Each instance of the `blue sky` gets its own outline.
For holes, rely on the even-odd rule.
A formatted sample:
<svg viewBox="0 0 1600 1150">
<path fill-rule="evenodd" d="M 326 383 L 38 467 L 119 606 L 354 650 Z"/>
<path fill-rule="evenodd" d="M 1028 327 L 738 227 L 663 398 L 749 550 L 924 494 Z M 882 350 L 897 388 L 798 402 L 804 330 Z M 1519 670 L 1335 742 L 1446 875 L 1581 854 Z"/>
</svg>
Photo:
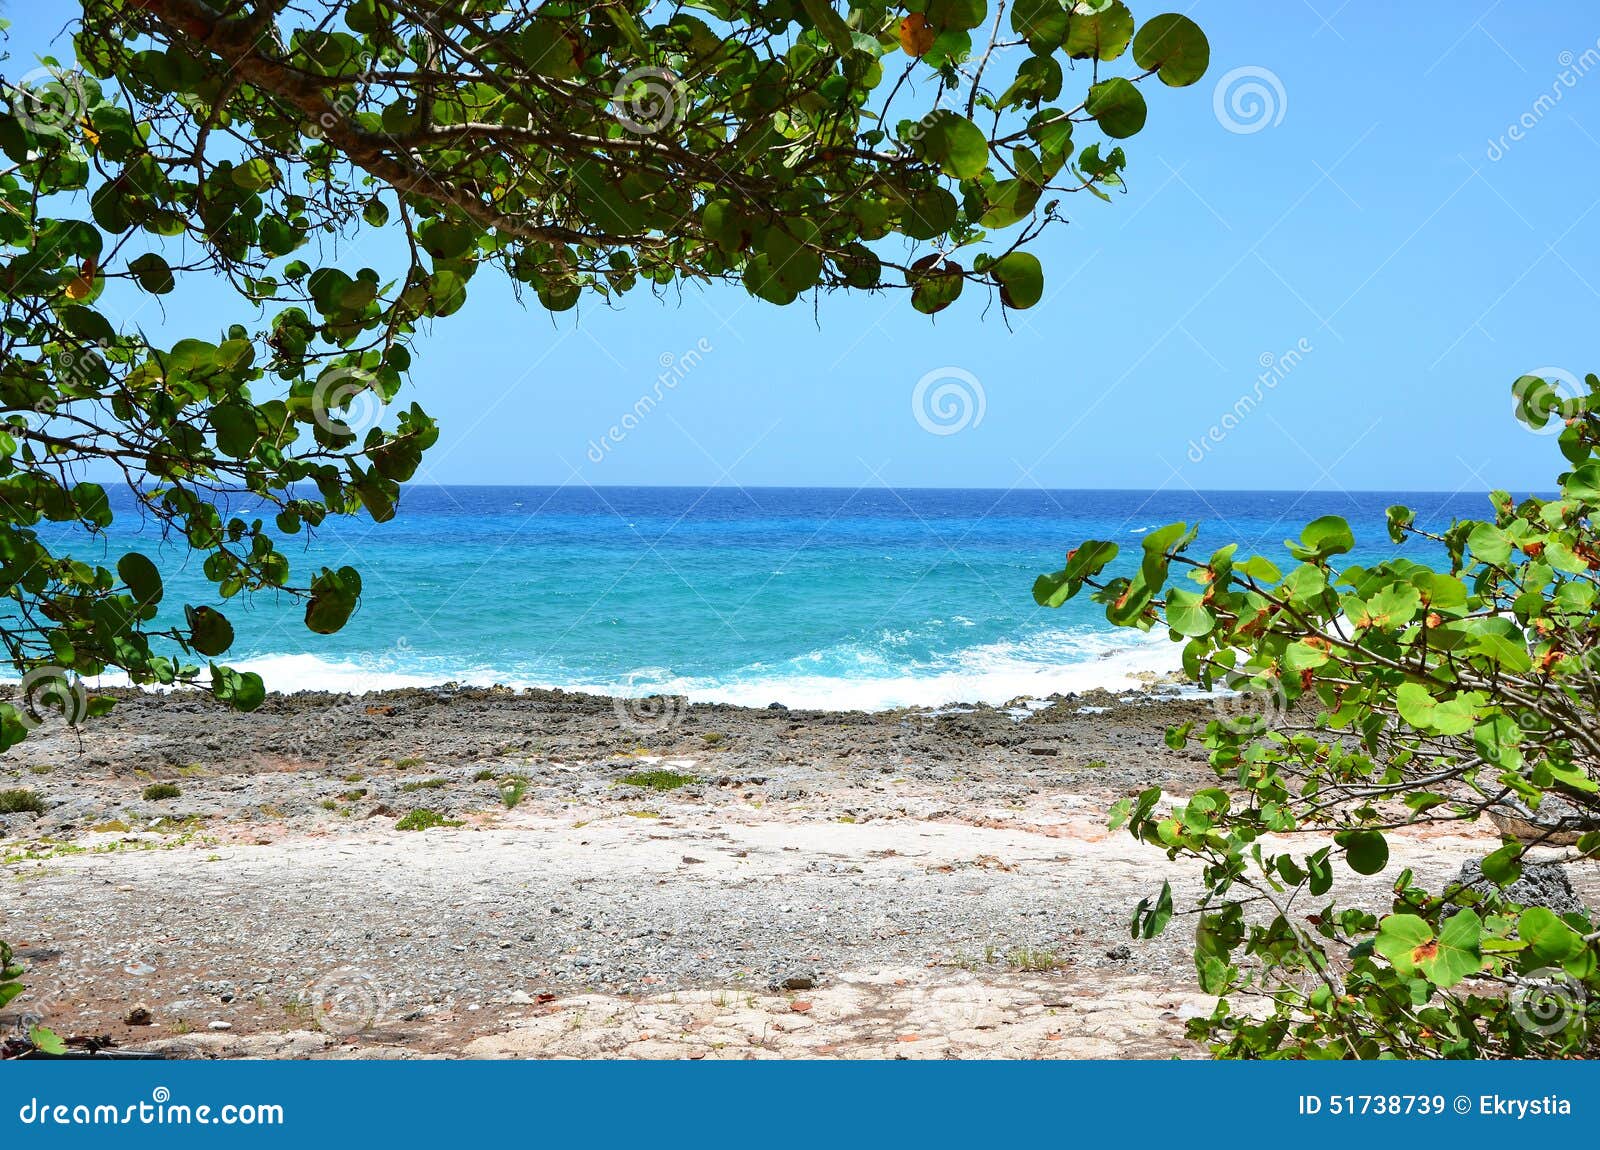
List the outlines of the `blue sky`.
<svg viewBox="0 0 1600 1150">
<path fill-rule="evenodd" d="M 423 474 L 434 482 L 1022 487 L 1460 489 L 1548 487 L 1560 463 L 1553 438 L 1531 434 L 1510 417 L 1509 383 L 1525 371 L 1600 371 L 1592 336 L 1600 278 L 1600 13 L 1589 4 L 1254 2 L 1209 1 L 1187 9 L 1212 39 L 1212 71 L 1192 89 L 1151 88 L 1150 126 L 1127 143 L 1129 192 L 1107 205 L 1080 195 L 1063 205 L 1072 220 L 1036 248 L 1048 273 L 1045 302 L 1008 320 L 974 291 L 933 321 L 912 311 L 905 295 L 835 296 L 776 309 L 735 288 L 695 289 L 661 302 L 640 291 L 612 310 L 593 303 L 555 318 L 514 301 L 509 286 L 479 277 L 469 306 L 421 340 L 411 393 L 444 429 Z M 589 450 L 655 383 L 662 362 L 697 347 L 710 348 L 646 418 L 605 454 Z M 932 435 L 915 416 L 913 397 L 921 380 L 983 399 L 958 432 Z M 46 51 L 67 6 L 13 8 L 12 59 Z M 1229 110 L 1229 94 L 1253 82 L 1268 100 L 1264 122 Z M 174 334 L 201 314 L 174 304 L 163 321 Z M 1140 19 L 1164 8 L 1134 1 Z"/>
</svg>

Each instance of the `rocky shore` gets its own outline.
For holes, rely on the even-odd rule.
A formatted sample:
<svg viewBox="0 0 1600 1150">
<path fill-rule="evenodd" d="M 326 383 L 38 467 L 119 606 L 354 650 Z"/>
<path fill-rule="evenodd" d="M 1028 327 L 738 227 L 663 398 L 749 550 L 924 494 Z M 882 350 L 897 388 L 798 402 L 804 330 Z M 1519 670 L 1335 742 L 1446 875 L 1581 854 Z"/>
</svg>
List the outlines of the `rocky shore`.
<svg viewBox="0 0 1600 1150">
<path fill-rule="evenodd" d="M 447 687 L 366 694 L 274 696 L 255 714 L 234 714 L 199 696 L 126 693 L 113 713 L 79 729 L 45 727 L 5 756 L 0 791 L 34 795 L 0 817 L 5 878 L 0 927 L 29 967 L 29 992 L 0 1014 L 0 1030 L 37 1016 L 63 1033 L 110 1035 L 121 1044 L 197 1056 L 1167 1057 L 1198 1052 L 1183 1040 L 1183 1019 L 1210 1006 L 1193 991 L 1184 930 L 1134 944 L 1125 928 L 1133 904 L 1170 877 L 1180 898 L 1198 889 L 1191 875 L 1104 824 L 1110 803 L 1149 784 L 1183 795 L 1213 779 L 1201 752 L 1167 749 L 1164 727 L 1211 713 L 1208 701 L 1147 692 L 1070 696 L 1028 706 L 861 713 L 753 709 L 539 691 Z M 1422 831 L 1398 838 L 1395 852 L 1425 875 L 1451 873 L 1485 841 Z"/>
</svg>

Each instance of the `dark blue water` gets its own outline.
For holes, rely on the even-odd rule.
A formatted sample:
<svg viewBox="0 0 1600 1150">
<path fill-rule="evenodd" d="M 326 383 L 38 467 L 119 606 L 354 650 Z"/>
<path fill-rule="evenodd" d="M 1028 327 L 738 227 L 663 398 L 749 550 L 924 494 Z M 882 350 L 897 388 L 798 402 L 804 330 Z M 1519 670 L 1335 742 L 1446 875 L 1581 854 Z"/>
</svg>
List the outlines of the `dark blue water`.
<svg viewBox="0 0 1600 1150">
<path fill-rule="evenodd" d="M 303 629 L 299 604 L 269 596 L 226 604 L 239 638 L 229 661 L 262 671 L 272 688 L 361 688 L 458 680 L 644 693 L 658 690 L 737 702 L 866 707 L 1007 699 L 1097 685 L 1124 686 L 1131 672 L 1175 667 L 1178 649 L 1161 638 L 1112 629 L 1087 597 L 1054 612 L 1034 605 L 1030 586 L 1038 573 L 1059 568 L 1067 548 L 1088 537 L 1116 540 L 1132 556 L 1145 530 L 1176 520 L 1202 524 L 1197 553 L 1235 541 L 1287 564 L 1281 541 L 1321 514 L 1341 514 L 1357 532 L 1359 563 L 1395 553 L 1383 527 L 1385 507 L 1402 501 L 1435 526 L 1488 512 L 1483 493 L 1464 494 L 777 489 L 419 487 L 407 491 L 393 523 L 330 522 L 310 547 L 290 551 L 298 572 L 349 563 L 362 570 L 366 590 L 360 610 L 341 634 L 317 637 Z M 168 601 L 216 602 L 214 592 L 180 548 L 119 519 L 111 538 L 150 553 L 169 575 Z"/>
</svg>

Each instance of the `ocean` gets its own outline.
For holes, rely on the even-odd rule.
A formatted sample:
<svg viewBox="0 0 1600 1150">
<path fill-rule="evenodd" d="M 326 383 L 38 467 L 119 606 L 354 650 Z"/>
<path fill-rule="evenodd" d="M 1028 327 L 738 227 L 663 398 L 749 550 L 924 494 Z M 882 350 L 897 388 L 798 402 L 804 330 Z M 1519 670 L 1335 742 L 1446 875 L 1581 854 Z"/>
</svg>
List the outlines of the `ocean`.
<svg viewBox="0 0 1600 1150">
<path fill-rule="evenodd" d="M 154 558 L 167 577 L 167 605 L 187 600 L 224 606 L 238 633 L 228 663 L 260 672 L 272 690 L 324 689 L 358 691 L 446 682 L 568 688 L 623 695 L 680 694 L 697 701 L 863 709 L 1006 701 L 1098 687 L 1126 689 L 1140 672 L 1174 670 L 1179 648 L 1164 637 L 1112 628 L 1087 596 L 1055 611 L 1035 606 L 1030 591 L 1036 574 L 1061 567 L 1066 549 L 1086 538 L 1111 539 L 1136 554 L 1142 533 L 1175 519 L 1202 524 L 1196 554 L 1235 541 L 1287 565 L 1281 542 L 1317 516 L 1337 513 L 1351 522 L 1359 544 L 1353 562 L 1368 563 L 1396 553 L 1384 530 L 1385 507 L 1404 502 L 1431 526 L 1488 513 L 1485 494 L 861 489 L 419 486 L 407 489 L 393 522 L 329 521 L 310 545 L 297 542 L 288 551 L 302 580 L 316 567 L 354 564 L 365 578 L 362 606 L 340 634 L 319 637 L 303 628 L 299 603 L 273 594 L 221 604 L 196 561 L 131 515 L 127 492 L 111 492 L 119 517 L 107 540 L 81 544 L 80 558 L 108 560 L 130 545 Z"/>
</svg>

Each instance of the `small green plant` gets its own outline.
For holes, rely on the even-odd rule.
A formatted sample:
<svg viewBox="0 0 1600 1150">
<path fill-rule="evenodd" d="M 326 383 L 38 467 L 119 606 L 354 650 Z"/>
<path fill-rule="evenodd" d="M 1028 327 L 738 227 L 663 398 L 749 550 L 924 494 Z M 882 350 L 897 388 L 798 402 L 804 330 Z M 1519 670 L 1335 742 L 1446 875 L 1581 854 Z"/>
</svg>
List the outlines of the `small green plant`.
<svg viewBox="0 0 1600 1150">
<path fill-rule="evenodd" d="M 20 980 L 26 969 L 15 961 L 14 953 L 6 941 L 0 940 L 0 1008 L 4 1006 L 24 992 L 25 986 Z M 59 1035 L 49 1028 L 42 1025 L 32 1025 L 27 1032 L 27 1039 L 39 1050 L 48 1054 L 60 1055 L 66 1053 L 66 1047 Z"/>
<path fill-rule="evenodd" d="M 27 767 L 28 772 L 35 775 L 45 775 L 51 773 L 54 768 L 48 764 L 34 764 Z"/>
<path fill-rule="evenodd" d="M 23 813 L 43 813 L 46 809 L 44 801 L 37 791 L 29 789 L 0 790 L 0 814 Z"/>
<path fill-rule="evenodd" d="M 630 772 L 618 780 L 623 785 L 664 792 L 673 790 L 700 781 L 697 777 L 666 769 L 654 769 L 642 771 Z"/>
<path fill-rule="evenodd" d="M 1025 972 L 1047 972 L 1057 969 L 1061 964 L 1060 960 L 1054 952 L 1024 946 L 1013 951 L 1007 955 L 1007 964 L 1016 969 Z"/>
<path fill-rule="evenodd" d="M 153 783 L 145 787 L 141 794 L 145 801 L 159 801 L 177 798 L 181 796 L 181 788 L 176 784 L 162 782 L 164 783 Z"/>
<path fill-rule="evenodd" d="M 321 808 L 330 811 L 336 810 L 338 804 L 333 798 L 324 798 L 320 804 Z"/>
<path fill-rule="evenodd" d="M 528 780 L 518 777 L 509 781 L 500 787 L 500 797 L 503 804 L 507 809 L 514 809 L 521 801 L 524 796 Z"/>
<path fill-rule="evenodd" d="M 364 781 L 364 776 L 361 772 L 348 773 L 342 777 L 342 781 L 346 783 L 358 783 Z"/>
<path fill-rule="evenodd" d="M 495 771 L 490 768 L 484 768 L 476 772 L 473 777 L 473 781 L 479 782 L 490 781 L 495 778 Z"/>
<path fill-rule="evenodd" d="M 712 748 L 718 746 L 726 741 L 726 735 L 721 732 L 707 732 L 702 735 L 703 741 L 708 748 Z"/>
<path fill-rule="evenodd" d="M 402 784 L 400 788 L 401 792 L 414 792 L 427 789 L 440 789 L 448 786 L 449 780 L 442 778 L 437 777 L 413 781 Z"/>
<path fill-rule="evenodd" d="M 368 792 L 366 788 L 362 787 L 352 789 L 341 793 L 338 798 L 347 802 L 354 802 L 366 796 Z"/>
<path fill-rule="evenodd" d="M 0 1007 L 3 1007 L 22 993 L 25 988 L 21 980 L 26 968 L 14 961 L 14 954 L 10 946 L 4 940 L 0 940 Z"/>
<path fill-rule="evenodd" d="M 397 821 L 395 829 L 406 831 L 422 831 L 438 827 L 458 827 L 464 825 L 461 820 L 451 820 L 430 809 L 420 808 L 409 813 Z"/>
<path fill-rule="evenodd" d="M 424 759 L 412 756 L 410 757 L 404 757 L 395 761 L 394 765 L 396 769 L 403 770 L 411 769 L 423 765 Z"/>
</svg>

